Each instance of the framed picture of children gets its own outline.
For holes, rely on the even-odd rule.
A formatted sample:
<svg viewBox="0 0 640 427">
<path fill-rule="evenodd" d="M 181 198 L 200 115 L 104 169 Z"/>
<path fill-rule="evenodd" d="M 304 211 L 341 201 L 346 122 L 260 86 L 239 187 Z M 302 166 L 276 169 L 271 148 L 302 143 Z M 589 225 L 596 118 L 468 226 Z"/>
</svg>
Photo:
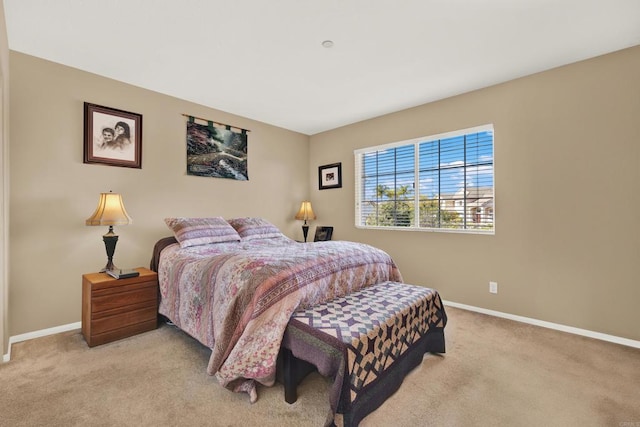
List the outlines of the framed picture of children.
<svg viewBox="0 0 640 427">
<path fill-rule="evenodd" d="M 135 168 L 141 168 L 142 150 L 142 115 L 130 112 L 84 102 L 84 163 L 90 163 Z"/>
</svg>

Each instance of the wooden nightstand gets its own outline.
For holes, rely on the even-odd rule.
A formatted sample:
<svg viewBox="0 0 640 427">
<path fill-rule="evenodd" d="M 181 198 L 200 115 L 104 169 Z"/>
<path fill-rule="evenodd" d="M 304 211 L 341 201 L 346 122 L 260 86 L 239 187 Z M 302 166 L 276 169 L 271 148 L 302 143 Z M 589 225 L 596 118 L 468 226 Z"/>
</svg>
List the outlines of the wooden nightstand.
<svg viewBox="0 0 640 427">
<path fill-rule="evenodd" d="M 158 304 L 158 284 L 157 273 L 145 268 L 135 268 L 141 274 L 137 277 L 117 280 L 105 273 L 93 273 L 83 275 L 82 286 L 82 333 L 89 347 L 96 346 L 157 328 Z"/>
</svg>

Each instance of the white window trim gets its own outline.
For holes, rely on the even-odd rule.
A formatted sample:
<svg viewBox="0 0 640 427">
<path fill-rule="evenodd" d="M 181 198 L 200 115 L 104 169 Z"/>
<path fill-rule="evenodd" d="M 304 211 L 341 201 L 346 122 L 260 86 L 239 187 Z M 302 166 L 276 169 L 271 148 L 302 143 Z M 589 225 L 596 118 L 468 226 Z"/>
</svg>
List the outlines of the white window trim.
<svg viewBox="0 0 640 427">
<path fill-rule="evenodd" d="M 493 124 L 488 124 L 479 126 L 411 139 L 362 148 L 354 150 L 355 176 L 355 216 L 354 220 L 356 229 L 388 230 L 395 231 L 422 232 L 434 232 L 443 233 L 466 234 L 495 235 L 496 227 L 496 222 L 495 207 L 496 203 L 495 188 L 495 130 Z M 493 201 L 494 207 L 492 210 L 493 214 L 493 226 L 491 230 L 473 229 L 427 228 L 425 227 L 378 226 L 362 225 L 359 223 L 361 218 L 361 207 L 360 198 L 362 169 L 359 160 L 361 156 L 374 150 L 381 151 L 388 149 L 415 144 L 430 140 L 445 139 L 462 135 L 482 132 L 490 130 L 493 134 L 493 162 L 494 172 L 492 176 Z M 417 154 L 414 159 L 414 171 L 419 168 L 419 157 Z M 414 195 L 415 201 L 415 206 L 418 206 L 419 200 L 419 193 L 417 190 Z M 414 215 L 417 217 L 414 223 L 418 223 L 419 212 L 416 208 Z"/>
</svg>

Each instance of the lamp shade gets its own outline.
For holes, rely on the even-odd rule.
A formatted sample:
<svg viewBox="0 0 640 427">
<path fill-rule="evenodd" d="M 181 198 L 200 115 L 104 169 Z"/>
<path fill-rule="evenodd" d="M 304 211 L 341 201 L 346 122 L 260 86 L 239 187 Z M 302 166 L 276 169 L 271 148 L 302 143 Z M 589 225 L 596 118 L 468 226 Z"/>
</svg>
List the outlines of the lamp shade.
<svg viewBox="0 0 640 427">
<path fill-rule="evenodd" d="M 308 220 L 315 220 L 316 216 L 313 211 L 310 201 L 303 201 L 299 210 L 295 216 L 295 219 L 307 221 Z"/>
<path fill-rule="evenodd" d="M 91 226 L 105 226 L 124 225 L 132 223 L 132 219 L 127 213 L 120 194 L 110 192 L 108 193 L 101 193 L 98 205 L 92 216 L 86 220 L 86 225 Z"/>
</svg>

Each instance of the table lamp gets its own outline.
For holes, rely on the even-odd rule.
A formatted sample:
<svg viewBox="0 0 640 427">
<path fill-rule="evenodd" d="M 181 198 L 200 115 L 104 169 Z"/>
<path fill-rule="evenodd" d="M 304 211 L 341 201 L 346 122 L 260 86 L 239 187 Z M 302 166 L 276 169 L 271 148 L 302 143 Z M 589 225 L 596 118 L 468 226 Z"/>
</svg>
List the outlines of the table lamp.
<svg viewBox="0 0 640 427">
<path fill-rule="evenodd" d="M 86 225 L 91 226 L 109 226 L 108 232 L 103 237 L 108 259 L 106 266 L 100 272 L 112 271 L 117 269 L 113 263 L 113 257 L 118 237 L 114 232 L 113 225 L 126 225 L 132 223 L 132 220 L 126 212 L 121 195 L 110 191 L 109 193 L 101 193 L 98 205 L 92 216 L 86 220 Z"/>
<path fill-rule="evenodd" d="M 313 211 L 310 201 L 303 201 L 299 210 L 295 216 L 295 219 L 300 220 L 304 220 L 304 223 L 302 227 L 303 231 L 304 241 L 306 243 L 309 227 L 307 224 L 307 220 L 315 220 L 316 216 Z"/>
</svg>

